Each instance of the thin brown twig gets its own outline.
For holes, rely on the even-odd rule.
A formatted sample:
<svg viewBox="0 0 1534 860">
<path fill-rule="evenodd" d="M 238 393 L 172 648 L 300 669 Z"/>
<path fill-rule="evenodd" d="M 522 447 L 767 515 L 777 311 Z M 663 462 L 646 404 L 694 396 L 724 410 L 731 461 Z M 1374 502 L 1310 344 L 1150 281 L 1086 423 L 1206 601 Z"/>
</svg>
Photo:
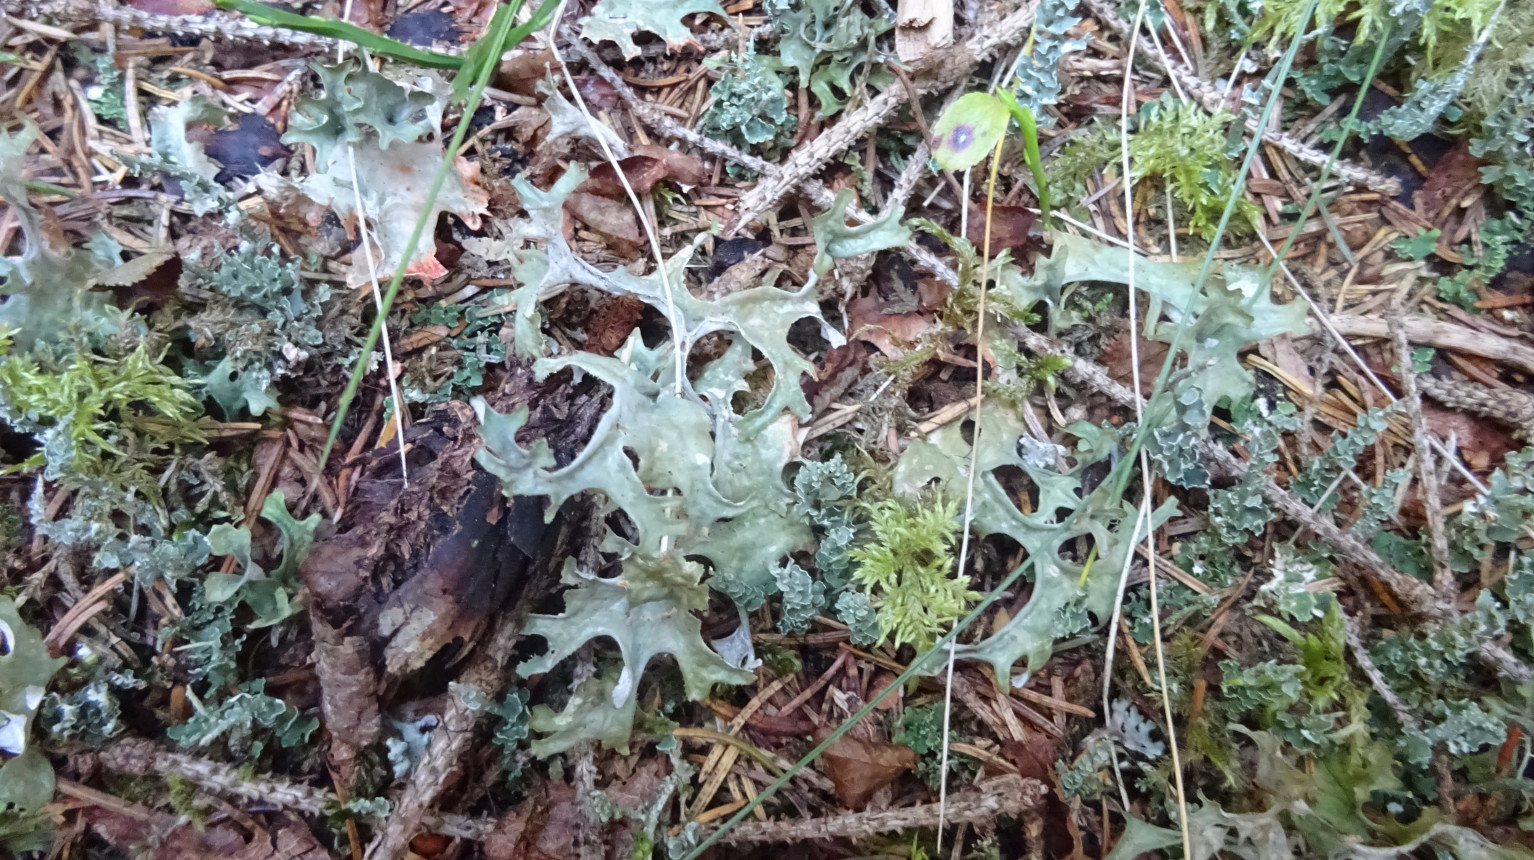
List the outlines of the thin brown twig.
<svg viewBox="0 0 1534 860">
<path fill-rule="evenodd" d="M 738 233 L 776 207 L 785 196 L 802 186 L 832 159 L 883 122 L 907 100 L 907 93 L 903 88 L 889 87 L 859 108 L 844 114 L 840 120 L 811 141 L 790 153 L 775 175 L 766 177 L 741 198 L 731 232 Z M 930 77 L 919 82 L 919 89 L 938 89 L 962 82 L 978 62 L 985 60 L 1001 48 L 1023 37 L 1033 22 L 1036 0 L 983 28 L 962 45 L 944 52 L 935 52 L 929 65 Z"/>
<path fill-rule="evenodd" d="M 836 839 L 858 839 L 916 828 L 930 828 L 936 826 L 939 816 L 939 804 L 923 804 L 911 807 L 873 812 L 848 813 L 821 818 L 743 823 L 736 825 L 721 841 L 732 844 L 778 843 Z M 1047 792 L 1042 782 L 1008 774 L 982 783 L 976 789 L 958 794 L 948 800 L 946 812 L 947 821 L 975 824 L 993 822 L 998 816 L 1015 816 L 1041 805 Z"/>
<path fill-rule="evenodd" d="M 152 741 L 136 738 L 127 738 L 111 743 L 97 754 L 97 761 L 106 771 L 137 776 L 178 776 L 209 792 L 248 801 L 272 804 L 294 812 L 321 817 L 340 807 L 340 798 L 328 792 L 271 775 L 251 775 L 233 766 L 169 750 Z M 477 840 L 485 838 L 495 824 L 494 820 L 457 815 L 428 814 L 422 818 L 422 824 L 443 835 Z"/>
<path fill-rule="evenodd" d="M 893 61 L 886 61 L 885 65 L 894 73 L 906 91 L 913 114 L 921 133 L 922 141 L 928 148 L 928 152 L 934 140 L 920 103 L 920 93 L 915 84 L 902 66 Z M 962 187 L 950 169 L 940 168 L 940 173 L 954 193 L 960 205 L 968 205 Z M 927 156 L 917 152 L 909 161 L 923 166 Z"/>
<path fill-rule="evenodd" d="M 1436 463 L 1429 430 L 1423 411 L 1404 320 L 1404 309 L 1397 304 L 1388 316 L 1398 364 L 1403 404 L 1410 423 L 1420 486 L 1429 535 L 1429 544 L 1433 567 L 1433 587 L 1440 601 L 1452 607 L 1456 602 L 1458 595 L 1453 571 L 1450 565 L 1447 531 Z"/>
</svg>

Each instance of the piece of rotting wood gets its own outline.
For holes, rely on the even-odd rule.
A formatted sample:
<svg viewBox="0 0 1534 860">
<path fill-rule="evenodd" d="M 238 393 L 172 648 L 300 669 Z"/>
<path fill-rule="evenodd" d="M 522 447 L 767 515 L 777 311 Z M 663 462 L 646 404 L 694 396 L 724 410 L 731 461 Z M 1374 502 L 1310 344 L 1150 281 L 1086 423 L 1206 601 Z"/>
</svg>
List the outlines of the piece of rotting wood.
<svg viewBox="0 0 1534 860">
<path fill-rule="evenodd" d="M 895 38 L 897 54 L 901 62 L 909 64 L 916 63 L 933 51 L 948 47 L 953 43 L 954 25 L 953 0 L 900 0 L 898 5 Z"/>
</svg>

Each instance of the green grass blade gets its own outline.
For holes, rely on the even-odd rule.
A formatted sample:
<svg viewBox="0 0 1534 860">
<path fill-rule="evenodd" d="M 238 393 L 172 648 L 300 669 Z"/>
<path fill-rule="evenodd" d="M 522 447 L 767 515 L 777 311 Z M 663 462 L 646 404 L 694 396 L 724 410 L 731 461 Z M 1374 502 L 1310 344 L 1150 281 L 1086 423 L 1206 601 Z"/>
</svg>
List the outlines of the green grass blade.
<svg viewBox="0 0 1534 860">
<path fill-rule="evenodd" d="M 1145 412 L 1146 419 L 1137 430 L 1135 444 L 1136 449 L 1141 445 L 1153 422 L 1151 418 L 1164 403 L 1167 385 L 1183 336 L 1188 326 L 1194 303 L 1202 293 L 1204 285 L 1212 272 L 1217 253 L 1241 195 L 1245 191 L 1246 180 L 1262 144 L 1261 132 L 1255 134 L 1248 147 L 1209 248 L 1205 255 L 1186 307 L 1182 308 L 1180 320 L 1157 377 Z M 1281 90 L 1304 38 L 1303 27 L 1296 33 L 1273 74 L 1273 90 L 1266 100 L 1257 125 L 1258 130 L 1267 128 L 1278 102 L 1275 95 Z M 1309 22 L 1320 0 L 1309 0 L 1302 20 Z"/>
<path fill-rule="evenodd" d="M 214 0 L 215 5 L 222 9 L 239 12 L 259 24 L 281 27 L 352 42 L 378 56 L 410 63 L 429 68 L 450 70 L 465 68 L 465 57 L 432 52 L 369 31 L 348 22 L 298 14 L 252 0 Z"/>
<path fill-rule="evenodd" d="M 319 459 L 318 467 L 322 472 L 366 372 L 368 357 L 377 344 L 389 312 L 403 283 L 406 267 L 427 229 L 430 214 L 468 132 L 471 118 L 506 46 L 518 42 L 546 23 L 554 0 L 547 0 L 529 21 L 513 28 L 516 13 L 523 0 L 514 0 L 499 7 L 483 40 L 492 48 L 476 55 L 477 68 L 463 68 L 460 74 L 473 75 L 474 84 L 468 94 L 461 118 L 435 175 L 423 208 L 360 351 L 357 363 L 343 392 L 326 442 Z"/>
<path fill-rule="evenodd" d="M 1342 124 L 1342 133 L 1338 136 L 1297 220 L 1295 227 L 1275 253 L 1273 262 L 1266 268 L 1263 282 L 1270 281 L 1288 252 L 1298 239 L 1307 220 L 1317 207 L 1326 181 L 1345 143 L 1351 138 L 1360 111 L 1370 90 L 1369 86 L 1362 86 L 1359 91 L 1350 112 Z M 1391 33 L 1389 24 L 1377 39 L 1375 52 L 1363 80 L 1367 82 L 1372 82 L 1382 66 Z"/>
</svg>

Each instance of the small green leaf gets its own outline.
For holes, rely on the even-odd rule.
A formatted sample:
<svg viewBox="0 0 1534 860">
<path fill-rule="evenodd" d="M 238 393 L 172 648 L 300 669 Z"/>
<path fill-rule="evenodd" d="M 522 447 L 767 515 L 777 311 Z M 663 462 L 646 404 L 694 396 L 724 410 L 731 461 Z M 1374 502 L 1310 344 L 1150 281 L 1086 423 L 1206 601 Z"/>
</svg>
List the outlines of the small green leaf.
<svg viewBox="0 0 1534 860">
<path fill-rule="evenodd" d="M 933 157 L 943 169 L 958 170 L 968 169 L 981 161 L 998 143 L 1005 133 L 1010 116 L 1007 108 L 1001 101 L 986 93 L 977 92 L 964 95 L 945 111 L 932 130 L 936 142 L 933 151 Z"/>
<path fill-rule="evenodd" d="M 1402 237 L 1391 242 L 1391 248 L 1403 256 L 1415 261 L 1420 261 L 1433 252 L 1441 235 L 1441 230 L 1435 228 L 1420 233 L 1413 237 Z"/>
</svg>

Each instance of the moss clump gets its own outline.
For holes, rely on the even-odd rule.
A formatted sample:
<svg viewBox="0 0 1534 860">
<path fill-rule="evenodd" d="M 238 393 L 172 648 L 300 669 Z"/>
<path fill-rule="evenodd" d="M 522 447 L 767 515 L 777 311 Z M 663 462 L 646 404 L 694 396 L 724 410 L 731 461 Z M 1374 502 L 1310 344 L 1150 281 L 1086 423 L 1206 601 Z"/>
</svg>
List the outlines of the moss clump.
<svg viewBox="0 0 1534 860">
<path fill-rule="evenodd" d="M 957 501 L 947 501 L 913 509 L 896 500 L 886 499 L 868 506 L 872 539 L 849 553 L 859 565 L 852 578 L 869 593 L 878 613 L 880 631 L 898 645 L 912 643 L 919 650 L 929 649 L 938 637 L 981 595 L 969 589 L 969 578 L 963 574 L 953 575 L 955 540 L 959 530 Z"/>
</svg>

